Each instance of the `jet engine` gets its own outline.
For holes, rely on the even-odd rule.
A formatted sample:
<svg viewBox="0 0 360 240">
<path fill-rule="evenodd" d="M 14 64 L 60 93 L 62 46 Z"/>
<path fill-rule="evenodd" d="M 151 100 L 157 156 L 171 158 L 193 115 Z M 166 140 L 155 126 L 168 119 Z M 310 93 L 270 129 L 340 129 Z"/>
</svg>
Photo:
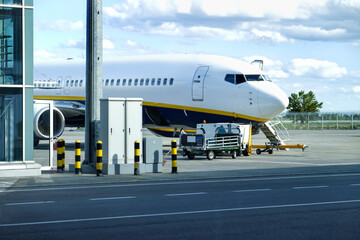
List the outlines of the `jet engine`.
<svg viewBox="0 0 360 240">
<path fill-rule="evenodd" d="M 34 104 L 34 122 L 33 120 L 34 128 L 34 132 L 37 138 L 42 139 L 49 139 L 50 131 L 50 113 L 49 106 L 45 104 Z M 61 135 L 63 133 L 65 126 L 65 118 L 61 111 L 58 108 L 54 107 L 53 110 L 53 134 L 54 138 Z"/>
</svg>

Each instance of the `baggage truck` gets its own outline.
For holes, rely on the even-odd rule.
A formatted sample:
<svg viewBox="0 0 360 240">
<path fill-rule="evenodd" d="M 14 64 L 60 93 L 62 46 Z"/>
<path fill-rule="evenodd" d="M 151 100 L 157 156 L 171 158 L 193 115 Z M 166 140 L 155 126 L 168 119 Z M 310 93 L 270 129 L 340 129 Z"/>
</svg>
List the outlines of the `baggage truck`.
<svg viewBox="0 0 360 240">
<path fill-rule="evenodd" d="M 194 159 L 198 155 L 205 155 L 210 161 L 220 155 L 226 155 L 230 156 L 234 159 L 242 154 L 248 157 L 251 153 L 251 124 L 241 125 L 233 123 L 203 123 L 197 125 L 195 134 L 188 134 L 182 131 L 180 134 L 180 143 L 179 147 L 183 149 L 183 155 L 188 157 L 190 159 Z"/>
</svg>

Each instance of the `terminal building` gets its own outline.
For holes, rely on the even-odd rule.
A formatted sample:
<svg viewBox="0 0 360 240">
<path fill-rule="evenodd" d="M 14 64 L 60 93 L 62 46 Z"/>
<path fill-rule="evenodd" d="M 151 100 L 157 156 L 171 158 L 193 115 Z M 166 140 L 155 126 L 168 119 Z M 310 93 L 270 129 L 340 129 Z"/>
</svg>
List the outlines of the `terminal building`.
<svg viewBox="0 0 360 240">
<path fill-rule="evenodd" d="M 0 0 L 0 177 L 17 176 L 32 176 L 41 174 L 40 165 L 34 162 L 33 153 L 33 0 Z"/>
</svg>

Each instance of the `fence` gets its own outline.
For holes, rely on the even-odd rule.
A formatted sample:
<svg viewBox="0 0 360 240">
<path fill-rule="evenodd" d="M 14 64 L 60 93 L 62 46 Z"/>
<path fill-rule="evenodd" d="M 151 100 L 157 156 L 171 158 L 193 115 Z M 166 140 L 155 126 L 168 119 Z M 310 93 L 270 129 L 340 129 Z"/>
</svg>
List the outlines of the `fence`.
<svg viewBox="0 0 360 240">
<path fill-rule="evenodd" d="M 320 113 L 291 112 L 287 112 L 278 116 L 282 122 L 284 126 L 288 129 L 309 129 L 307 130 L 314 129 L 360 129 L 360 113 L 324 113 L 318 112 Z"/>
</svg>

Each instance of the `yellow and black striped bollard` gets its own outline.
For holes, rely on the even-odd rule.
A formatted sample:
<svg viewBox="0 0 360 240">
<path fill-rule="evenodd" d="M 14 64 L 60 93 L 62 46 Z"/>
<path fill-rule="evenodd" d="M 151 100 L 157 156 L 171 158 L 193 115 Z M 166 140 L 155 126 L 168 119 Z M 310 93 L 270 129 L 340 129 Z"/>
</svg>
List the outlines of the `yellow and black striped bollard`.
<svg viewBox="0 0 360 240">
<path fill-rule="evenodd" d="M 139 141 L 135 141 L 134 146 L 134 175 L 140 175 L 139 167 L 140 159 L 140 145 Z"/>
<path fill-rule="evenodd" d="M 176 140 L 172 140 L 171 144 L 172 160 L 172 173 L 178 173 L 177 168 L 177 145 Z"/>
<path fill-rule="evenodd" d="M 62 172 L 65 172 L 65 141 L 66 140 L 62 139 Z"/>
<path fill-rule="evenodd" d="M 78 139 L 75 143 L 75 174 L 80 174 L 81 170 L 81 144 L 79 140 Z"/>
<path fill-rule="evenodd" d="M 102 149 L 102 141 L 99 140 L 97 143 L 97 152 L 96 150 L 97 159 L 96 168 L 97 176 L 101 176 L 103 175 L 102 172 L 102 158 L 103 154 Z"/>
<path fill-rule="evenodd" d="M 57 142 L 57 172 L 62 172 L 62 149 L 63 151 L 62 146 L 62 139 L 59 139 Z"/>
</svg>

